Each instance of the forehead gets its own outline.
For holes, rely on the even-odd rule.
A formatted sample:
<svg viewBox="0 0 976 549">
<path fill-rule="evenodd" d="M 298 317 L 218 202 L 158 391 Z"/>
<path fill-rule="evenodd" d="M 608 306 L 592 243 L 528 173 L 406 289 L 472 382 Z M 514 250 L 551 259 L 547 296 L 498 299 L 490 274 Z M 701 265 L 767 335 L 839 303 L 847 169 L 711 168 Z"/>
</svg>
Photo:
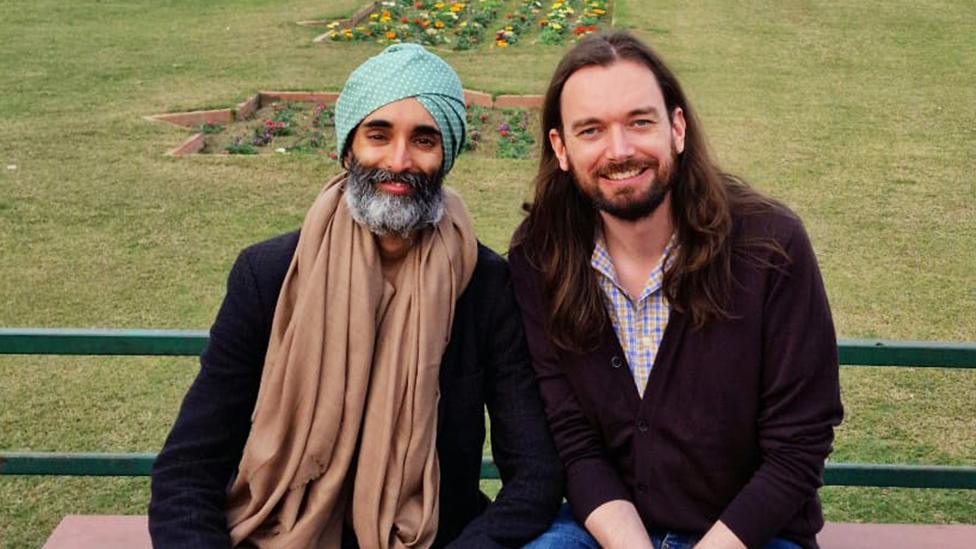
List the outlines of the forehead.
<svg viewBox="0 0 976 549">
<path fill-rule="evenodd" d="M 389 103 L 377 109 L 366 116 L 360 124 L 361 128 L 376 122 L 381 121 L 387 124 L 394 129 L 402 129 L 408 131 L 420 126 L 437 127 L 436 121 L 422 104 L 415 98 L 410 97 Z"/>
<path fill-rule="evenodd" d="M 629 60 L 620 60 L 608 66 L 588 66 L 574 72 L 565 82 L 560 99 L 560 107 L 564 126 L 570 125 L 573 121 L 586 118 L 610 119 L 640 109 L 652 107 L 663 113 L 665 109 L 663 94 L 654 74 L 645 65 Z"/>
</svg>

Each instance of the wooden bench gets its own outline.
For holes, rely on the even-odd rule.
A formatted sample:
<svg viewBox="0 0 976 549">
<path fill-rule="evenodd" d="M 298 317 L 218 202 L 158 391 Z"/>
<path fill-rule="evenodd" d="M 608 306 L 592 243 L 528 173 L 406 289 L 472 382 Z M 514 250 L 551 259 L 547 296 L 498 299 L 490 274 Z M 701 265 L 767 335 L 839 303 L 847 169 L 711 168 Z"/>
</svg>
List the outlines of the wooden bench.
<svg viewBox="0 0 976 549">
<path fill-rule="evenodd" d="M 976 526 L 968 525 L 878 524 L 862 523 L 828 523 L 818 536 L 818 542 L 823 549 L 854 549 L 903 548 L 972 549 L 976 543 Z M 44 545 L 44 549 L 151 549 L 146 516 L 96 515 L 67 515 L 61 522 Z"/>
<path fill-rule="evenodd" d="M 0 355 L 85 355 L 198 356 L 206 344 L 209 335 L 204 331 L 150 330 L 4 329 L 0 329 Z M 825 549 L 855 549 L 871 547 L 905 547 L 976 548 L 976 525 L 871 524 L 829 523 L 817 538 Z M 139 476 L 148 475 L 155 457 L 154 453 L 90 453 L 22 452 L 0 450 L 0 475 Z M 847 366 L 890 366 L 901 367 L 976 368 L 976 343 L 907 342 L 876 340 L 840 340 L 838 348 L 841 364 Z M 826 485 L 841 486 L 976 489 L 976 467 L 831 462 L 826 465 L 824 480 Z M 143 516 L 92 516 L 69 515 L 57 527 L 45 546 L 52 549 L 70 547 L 150 547 Z M 498 471 L 487 457 L 482 466 L 482 478 L 498 479 Z"/>
</svg>

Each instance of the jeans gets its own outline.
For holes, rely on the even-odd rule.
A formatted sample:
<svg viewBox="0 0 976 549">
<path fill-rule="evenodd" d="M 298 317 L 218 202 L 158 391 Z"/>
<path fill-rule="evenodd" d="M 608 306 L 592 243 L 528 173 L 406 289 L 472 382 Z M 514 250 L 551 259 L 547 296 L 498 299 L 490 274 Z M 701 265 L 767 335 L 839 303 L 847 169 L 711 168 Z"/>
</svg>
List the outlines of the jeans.
<svg viewBox="0 0 976 549">
<path fill-rule="evenodd" d="M 523 549 L 600 549 L 600 545 L 580 524 L 575 521 L 568 503 L 564 503 L 561 508 L 555 520 L 547 531 L 524 547 Z M 691 549 L 699 538 L 672 533 L 656 533 L 651 535 L 652 546 L 656 549 Z M 775 538 L 765 545 L 763 549 L 800 549 L 797 544 L 781 538 Z"/>
</svg>

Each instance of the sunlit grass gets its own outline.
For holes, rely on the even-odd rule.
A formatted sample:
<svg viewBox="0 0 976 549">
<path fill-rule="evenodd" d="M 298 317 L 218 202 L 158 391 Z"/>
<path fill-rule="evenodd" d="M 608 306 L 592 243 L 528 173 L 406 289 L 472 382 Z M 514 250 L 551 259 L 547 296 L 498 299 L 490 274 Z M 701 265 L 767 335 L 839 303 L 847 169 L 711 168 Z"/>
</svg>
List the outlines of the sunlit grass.
<svg viewBox="0 0 976 549">
<path fill-rule="evenodd" d="M 359 1 L 249 0 L 204 4 L 186 1 L 124 3 L 6 0 L 0 11 L 0 326 L 207 328 L 222 297 L 226 273 L 240 247 L 298 226 L 318 189 L 337 169 L 329 159 L 301 156 L 168 158 L 161 154 L 189 135 L 187 130 L 143 120 L 150 113 L 232 106 L 260 89 L 335 90 L 357 64 L 380 50 L 376 44 L 312 45 L 317 29 L 296 26 L 294 21 L 352 13 Z M 976 47 L 971 28 L 976 6 L 962 2 L 866 2 L 617 2 L 616 20 L 650 41 L 674 65 L 699 113 L 721 164 L 794 207 L 802 215 L 817 250 L 840 337 L 976 341 L 976 181 Z M 15 450 L 158 451 L 196 367 L 193 360 L 5 357 L 0 358 L 0 448 Z M 976 465 L 976 377 L 973 372 L 849 368 L 841 375 L 848 416 L 836 440 L 834 461 Z M 0 478 L 0 546 L 39 547 L 63 514 L 72 513 L 143 513 L 148 496 L 146 479 Z M 535 167 L 532 161 L 462 158 L 448 180 L 463 193 L 483 242 L 504 252 Z M 976 493 L 963 491 L 826 488 L 823 492 L 828 519 L 915 522 L 971 521 L 976 515 Z M 563 49 L 521 44 L 499 52 L 445 52 L 467 87 L 491 92 L 541 93 Z"/>
</svg>

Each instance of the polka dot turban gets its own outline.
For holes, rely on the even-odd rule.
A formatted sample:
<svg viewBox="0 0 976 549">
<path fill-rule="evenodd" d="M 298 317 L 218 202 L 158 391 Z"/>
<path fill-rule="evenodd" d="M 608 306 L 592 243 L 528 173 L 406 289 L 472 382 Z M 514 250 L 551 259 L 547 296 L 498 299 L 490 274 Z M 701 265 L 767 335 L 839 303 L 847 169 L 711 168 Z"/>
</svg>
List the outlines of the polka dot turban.
<svg viewBox="0 0 976 549">
<path fill-rule="evenodd" d="M 424 106 L 434 119 L 441 133 L 444 160 L 443 165 L 444 174 L 449 171 L 462 147 L 465 136 L 465 101 L 460 81 L 454 70 L 441 59 L 417 44 L 396 44 L 390 46 L 358 67 L 349 77 L 337 101 L 335 115 L 337 142 L 337 153 L 341 156 L 354 128 L 371 113 L 382 106 L 405 98 L 414 97 Z"/>
</svg>

